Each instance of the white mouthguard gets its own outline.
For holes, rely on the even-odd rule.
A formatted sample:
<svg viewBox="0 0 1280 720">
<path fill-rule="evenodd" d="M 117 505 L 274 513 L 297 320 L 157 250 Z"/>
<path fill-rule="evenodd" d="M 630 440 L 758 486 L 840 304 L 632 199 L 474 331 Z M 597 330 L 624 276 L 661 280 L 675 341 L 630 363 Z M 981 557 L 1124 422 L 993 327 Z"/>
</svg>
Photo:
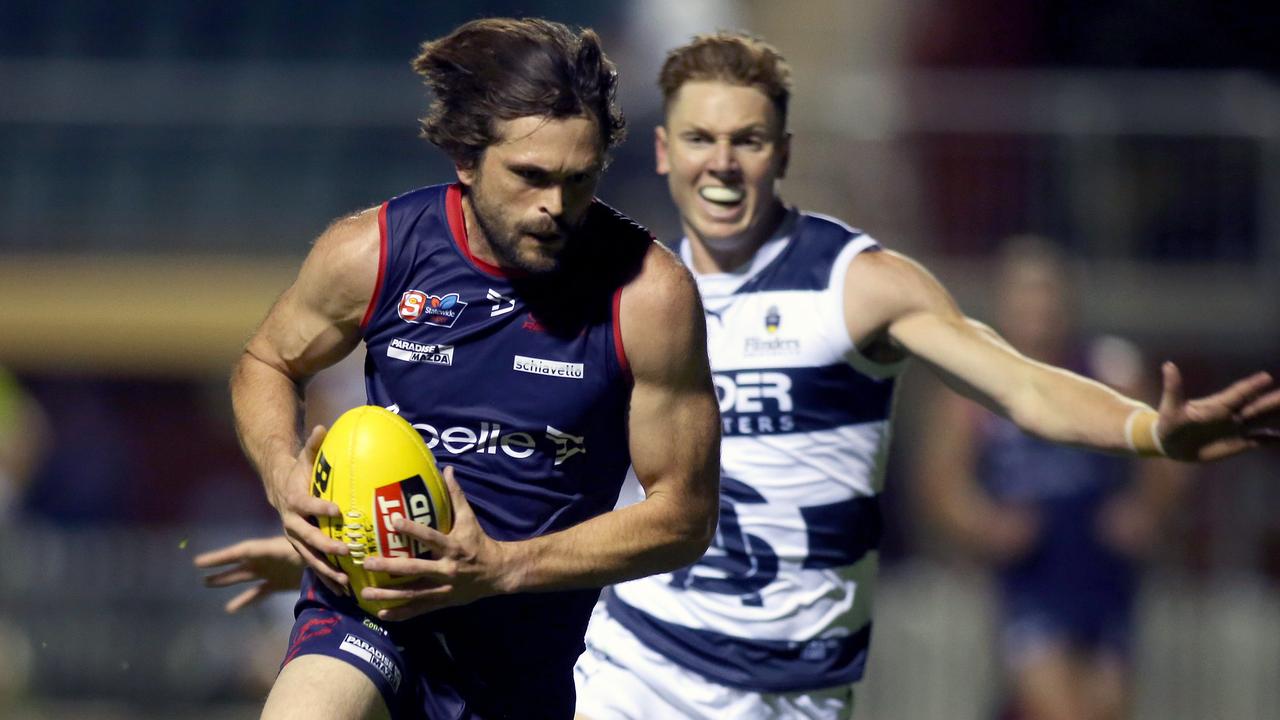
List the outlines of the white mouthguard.
<svg viewBox="0 0 1280 720">
<path fill-rule="evenodd" d="M 700 196 L 709 201 L 717 203 L 736 203 L 743 199 L 745 194 L 741 189 L 717 186 L 704 186 L 698 190 Z"/>
</svg>

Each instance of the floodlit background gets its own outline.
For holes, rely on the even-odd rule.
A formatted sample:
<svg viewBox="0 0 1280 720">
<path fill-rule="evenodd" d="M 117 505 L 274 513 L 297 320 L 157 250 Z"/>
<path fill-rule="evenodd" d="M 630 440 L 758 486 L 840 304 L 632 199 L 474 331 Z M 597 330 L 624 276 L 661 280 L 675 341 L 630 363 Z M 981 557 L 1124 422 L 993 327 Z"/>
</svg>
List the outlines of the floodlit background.
<svg viewBox="0 0 1280 720">
<path fill-rule="evenodd" d="M 447 161 L 415 134 L 426 95 L 406 64 L 421 42 L 484 15 L 538 15 L 598 29 L 621 72 L 631 137 L 618 152 L 599 195 L 672 241 L 680 232 L 662 181 L 652 174 L 652 127 L 659 119 L 655 77 L 664 52 L 702 30 L 748 28 L 778 45 L 795 69 L 794 155 L 783 193 L 791 202 L 840 217 L 925 262 L 977 318 L 991 318 L 990 254 L 1007 235 L 1036 231 L 1068 252 L 1084 335 L 1116 334 L 1140 345 L 1153 375 L 1161 358 L 1180 362 L 1191 388 L 1205 391 L 1253 369 L 1280 370 L 1280 101 L 1274 5 L 1260 2 L 1018 2 L 1001 0 L 741 2 L 386 2 L 0 0 L 0 594 L 0 718 L 254 718 L 285 646 L 290 599 L 227 618 L 219 608 L 231 593 L 202 590 L 190 560 L 196 552 L 278 526 L 234 438 L 225 381 L 238 350 L 328 220 L 409 189 L 452 179 Z M 1136 651 L 1139 718 L 1280 718 L 1280 464 L 1271 452 L 1202 468 L 1146 579 Z M 860 689 L 858 718 L 989 718 L 998 687 L 990 640 L 991 606 L 985 576 L 950 559 L 908 503 L 924 400 L 936 389 L 916 370 L 902 398 L 887 496 L 890 520 L 869 676 Z M 318 420 L 361 401 L 356 366 L 341 367 L 320 381 Z"/>
</svg>

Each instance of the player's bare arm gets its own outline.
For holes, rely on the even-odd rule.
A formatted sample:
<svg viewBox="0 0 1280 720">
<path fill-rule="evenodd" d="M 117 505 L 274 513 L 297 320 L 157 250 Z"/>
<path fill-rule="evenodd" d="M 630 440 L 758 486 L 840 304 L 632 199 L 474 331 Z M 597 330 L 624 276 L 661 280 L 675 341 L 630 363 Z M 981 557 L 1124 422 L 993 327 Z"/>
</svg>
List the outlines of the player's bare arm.
<svg viewBox="0 0 1280 720">
<path fill-rule="evenodd" d="M 414 598 L 412 603 L 378 613 L 384 619 L 396 620 L 499 593 L 544 591 L 602 586 L 680 567 L 696 560 L 706 550 L 716 526 L 718 509 L 719 412 L 707 361 L 704 318 L 692 278 L 671 254 L 655 244 L 648 254 L 642 272 L 623 290 L 620 314 L 621 330 L 633 380 L 628 422 L 631 459 L 647 498 L 632 506 L 603 514 L 566 530 L 518 542 L 498 542 L 486 537 L 449 471 L 445 472 L 455 509 L 455 528 L 446 536 L 417 523 L 403 522 L 397 528 L 423 541 L 439 560 L 368 558 L 366 569 L 422 577 L 422 583 L 413 587 L 367 588 L 363 592 L 367 599 Z"/>
<path fill-rule="evenodd" d="M 1164 389 L 1157 417 L 1155 411 L 1094 381 L 1021 355 L 990 329 L 965 317 L 944 287 L 920 265 L 900 254 L 887 251 L 861 254 L 849 267 L 845 295 L 846 319 L 852 339 L 866 352 L 915 357 L 926 365 L 951 388 L 1015 422 L 1023 430 L 1048 440 L 1106 451 L 1164 455 L 1183 460 L 1213 460 L 1276 440 L 1280 417 L 1280 393 L 1267 373 L 1256 373 L 1215 394 L 1187 401 L 1179 372 L 1171 362 L 1163 365 Z"/>
<path fill-rule="evenodd" d="M 315 428 L 303 444 L 300 425 L 302 391 L 308 379 L 320 370 L 335 363 L 352 350 L 359 341 L 359 326 L 373 292 L 379 258 L 379 233 L 376 209 L 334 222 L 316 242 L 292 286 L 282 294 L 247 344 L 232 373 L 231 390 L 237 431 L 245 452 L 262 477 L 269 502 L 280 514 L 285 533 L 308 565 L 333 587 L 344 587 L 347 578 L 324 561 L 324 553 L 347 554 L 346 546 L 327 537 L 305 519 L 311 515 L 337 515 L 336 506 L 309 496 L 307 478 L 324 433 L 323 428 Z"/>
</svg>

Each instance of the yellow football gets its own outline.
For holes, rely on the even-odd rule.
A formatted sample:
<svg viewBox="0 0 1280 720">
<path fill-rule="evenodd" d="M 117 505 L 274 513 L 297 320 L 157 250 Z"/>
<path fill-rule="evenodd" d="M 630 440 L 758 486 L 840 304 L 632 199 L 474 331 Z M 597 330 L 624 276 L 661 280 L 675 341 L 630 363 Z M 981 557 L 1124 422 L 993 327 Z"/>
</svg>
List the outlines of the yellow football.
<svg viewBox="0 0 1280 720">
<path fill-rule="evenodd" d="M 334 422 L 323 441 L 314 464 L 311 494 L 338 505 L 341 517 L 318 517 L 320 530 L 348 546 L 350 556 L 330 556 L 330 560 L 348 575 L 352 592 L 362 608 L 371 613 L 401 604 L 405 601 L 367 601 L 359 596 L 364 586 L 391 587 L 409 580 L 363 569 L 364 559 L 370 556 L 430 558 L 430 554 L 418 541 L 393 529 L 394 518 L 403 517 L 448 533 L 452 527 L 453 511 L 446 486 L 433 456 L 419 434 L 405 419 L 379 406 L 362 406 L 347 411 Z"/>
</svg>

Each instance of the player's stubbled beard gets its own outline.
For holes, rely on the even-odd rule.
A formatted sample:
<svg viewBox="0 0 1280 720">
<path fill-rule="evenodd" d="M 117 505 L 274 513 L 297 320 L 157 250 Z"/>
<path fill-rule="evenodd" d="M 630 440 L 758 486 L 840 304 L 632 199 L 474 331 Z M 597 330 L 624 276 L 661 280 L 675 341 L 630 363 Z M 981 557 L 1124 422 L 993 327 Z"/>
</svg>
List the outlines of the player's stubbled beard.
<svg viewBox="0 0 1280 720">
<path fill-rule="evenodd" d="M 515 268 L 531 274 L 551 273 L 559 269 L 565 251 L 571 243 L 586 213 L 582 212 L 570 223 L 568 218 L 562 217 L 558 221 L 544 214 L 537 220 L 523 222 L 509 218 L 500 202 L 489 203 L 488 194 L 482 188 L 483 182 L 478 180 L 472 189 L 471 198 L 476 220 L 500 266 Z M 565 240 L 556 248 L 546 248 L 540 244 L 530 245 L 532 253 L 520 254 L 520 243 L 526 234 L 544 237 L 559 236 Z"/>
</svg>

